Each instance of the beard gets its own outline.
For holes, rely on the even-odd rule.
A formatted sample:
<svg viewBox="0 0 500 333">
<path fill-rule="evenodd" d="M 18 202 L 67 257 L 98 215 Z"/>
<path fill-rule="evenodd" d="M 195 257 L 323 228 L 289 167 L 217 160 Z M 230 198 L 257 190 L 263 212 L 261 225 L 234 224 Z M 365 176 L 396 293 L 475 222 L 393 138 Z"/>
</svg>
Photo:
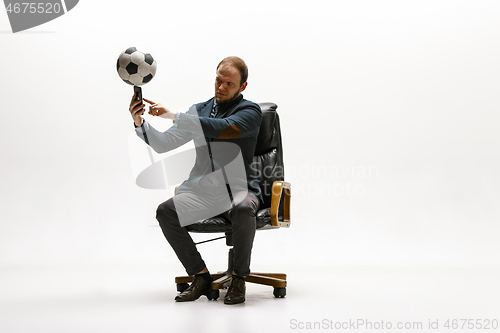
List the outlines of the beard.
<svg viewBox="0 0 500 333">
<path fill-rule="evenodd" d="M 240 91 L 237 91 L 234 95 L 227 99 L 222 101 L 219 101 L 216 96 L 216 101 L 219 106 L 223 106 L 227 105 L 233 101 L 240 96 Z"/>
</svg>

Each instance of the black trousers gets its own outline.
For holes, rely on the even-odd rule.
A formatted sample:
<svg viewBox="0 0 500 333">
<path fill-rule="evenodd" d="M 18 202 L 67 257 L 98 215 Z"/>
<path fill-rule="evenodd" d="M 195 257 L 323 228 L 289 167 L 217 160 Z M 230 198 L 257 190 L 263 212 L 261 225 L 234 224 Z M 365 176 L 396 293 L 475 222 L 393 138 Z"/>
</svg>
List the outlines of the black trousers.
<svg viewBox="0 0 500 333">
<path fill-rule="evenodd" d="M 221 214 L 221 215 L 232 223 L 234 262 L 234 273 L 239 276 L 246 276 L 250 274 L 250 260 L 252 247 L 256 229 L 256 214 L 260 206 L 260 201 L 253 193 L 247 192 L 240 192 L 235 195 L 235 201 L 240 203 Z M 203 260 L 186 228 L 181 225 L 175 207 L 173 198 L 171 198 L 158 206 L 157 213 L 157 219 L 164 235 L 185 268 L 188 275 L 192 276 L 203 270 L 206 266 Z M 196 195 L 191 193 L 182 193 L 175 196 L 190 196 L 191 202 L 196 202 Z M 203 206 L 202 202 L 199 206 Z"/>
</svg>

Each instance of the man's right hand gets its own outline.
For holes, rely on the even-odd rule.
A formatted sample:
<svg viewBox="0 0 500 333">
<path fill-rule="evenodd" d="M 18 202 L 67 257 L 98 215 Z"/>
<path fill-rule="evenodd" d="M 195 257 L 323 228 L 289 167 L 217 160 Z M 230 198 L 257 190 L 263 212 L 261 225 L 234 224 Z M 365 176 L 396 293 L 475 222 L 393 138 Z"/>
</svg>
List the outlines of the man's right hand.
<svg viewBox="0 0 500 333">
<path fill-rule="evenodd" d="M 142 100 L 135 100 L 138 93 L 134 93 L 129 108 L 129 110 L 136 126 L 141 126 L 143 122 L 142 115 L 146 111 L 145 106 L 146 105 L 142 103 Z"/>
</svg>

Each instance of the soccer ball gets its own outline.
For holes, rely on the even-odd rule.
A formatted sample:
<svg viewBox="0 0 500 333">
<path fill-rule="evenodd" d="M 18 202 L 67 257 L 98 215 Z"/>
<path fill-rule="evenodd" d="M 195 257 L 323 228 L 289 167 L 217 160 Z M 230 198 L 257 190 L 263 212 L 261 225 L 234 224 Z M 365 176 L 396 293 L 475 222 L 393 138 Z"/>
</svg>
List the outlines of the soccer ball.
<svg viewBox="0 0 500 333">
<path fill-rule="evenodd" d="M 135 47 L 130 47 L 120 54 L 117 61 L 117 70 L 120 77 L 123 81 L 131 85 L 140 86 L 145 84 L 152 80 L 156 72 L 157 67 L 157 63 L 154 59 L 151 54 L 139 50 Z"/>
</svg>

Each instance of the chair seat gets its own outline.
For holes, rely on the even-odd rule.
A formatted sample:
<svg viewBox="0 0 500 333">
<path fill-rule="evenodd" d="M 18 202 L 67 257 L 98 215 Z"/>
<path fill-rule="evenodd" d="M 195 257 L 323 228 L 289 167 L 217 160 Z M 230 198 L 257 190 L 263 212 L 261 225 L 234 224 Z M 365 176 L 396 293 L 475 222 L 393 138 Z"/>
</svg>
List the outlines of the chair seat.
<svg viewBox="0 0 500 333">
<path fill-rule="evenodd" d="M 232 231 L 232 226 L 230 222 L 221 216 L 217 216 L 186 226 L 187 230 L 191 232 L 204 233 L 209 233 L 228 232 Z M 280 227 L 273 227 L 271 223 L 271 219 L 270 208 L 266 208 L 258 211 L 256 215 L 256 229 L 259 230 L 274 229 Z M 280 220 L 281 218 L 281 214 L 279 214 Z"/>
</svg>

